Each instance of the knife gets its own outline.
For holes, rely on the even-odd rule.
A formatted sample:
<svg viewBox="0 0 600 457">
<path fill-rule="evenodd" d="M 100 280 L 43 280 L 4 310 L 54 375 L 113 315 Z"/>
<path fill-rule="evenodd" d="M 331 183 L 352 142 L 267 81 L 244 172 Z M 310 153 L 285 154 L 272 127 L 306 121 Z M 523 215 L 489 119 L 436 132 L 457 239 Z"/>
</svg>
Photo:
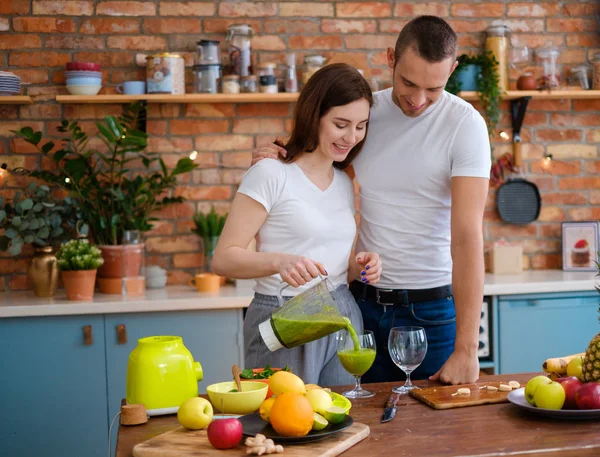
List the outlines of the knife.
<svg viewBox="0 0 600 457">
<path fill-rule="evenodd" d="M 399 398 L 399 394 L 392 393 L 388 399 L 384 409 L 384 412 L 382 416 L 381 421 L 383 423 L 391 421 L 395 417 L 397 410 L 397 405 Z"/>
</svg>

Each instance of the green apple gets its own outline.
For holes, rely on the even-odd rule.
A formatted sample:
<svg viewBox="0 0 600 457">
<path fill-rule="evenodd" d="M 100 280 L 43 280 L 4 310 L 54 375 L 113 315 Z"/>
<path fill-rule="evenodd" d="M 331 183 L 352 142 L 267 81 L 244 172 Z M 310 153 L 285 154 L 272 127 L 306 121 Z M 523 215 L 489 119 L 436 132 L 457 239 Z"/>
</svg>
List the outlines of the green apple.
<svg viewBox="0 0 600 457">
<path fill-rule="evenodd" d="M 580 381 L 584 381 L 582 372 L 583 358 L 582 356 L 573 358 L 568 364 L 567 367 L 567 376 L 573 376 L 577 377 Z"/>
<path fill-rule="evenodd" d="M 208 426 L 213 421 L 213 409 L 211 403 L 207 400 L 201 397 L 193 397 L 186 400 L 178 409 L 177 417 L 180 424 L 187 429 L 196 430 L 202 429 Z"/>
<path fill-rule="evenodd" d="M 540 385 L 548 384 L 552 382 L 547 376 L 539 375 L 532 378 L 527 382 L 525 389 L 525 398 L 531 405 L 536 406 L 534 396 L 536 391 Z"/>
<path fill-rule="evenodd" d="M 562 385 L 556 382 L 551 382 L 548 384 L 540 384 L 535 391 L 534 397 L 535 405 L 539 408 L 555 410 L 559 410 L 563 407 L 566 397 L 565 391 Z"/>
</svg>

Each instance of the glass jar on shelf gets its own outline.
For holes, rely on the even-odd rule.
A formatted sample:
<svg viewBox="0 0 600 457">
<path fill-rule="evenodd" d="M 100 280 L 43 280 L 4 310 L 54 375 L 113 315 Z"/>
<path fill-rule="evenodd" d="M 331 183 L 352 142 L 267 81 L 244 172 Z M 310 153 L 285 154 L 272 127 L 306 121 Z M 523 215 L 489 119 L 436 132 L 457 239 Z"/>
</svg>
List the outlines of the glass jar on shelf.
<svg viewBox="0 0 600 457">
<path fill-rule="evenodd" d="M 584 64 L 571 68 L 570 71 L 569 85 L 572 86 L 578 87 L 583 90 L 587 90 L 590 89 L 590 76 L 591 68 L 588 64 Z"/>
<path fill-rule="evenodd" d="M 258 69 L 259 83 L 260 91 L 264 93 L 277 93 L 278 91 L 277 81 L 276 77 L 275 70 L 277 66 L 275 63 L 268 62 L 266 63 L 262 63 L 258 65 Z"/>
<path fill-rule="evenodd" d="M 259 89 L 258 76 L 256 75 L 249 75 L 245 77 L 241 77 L 240 82 L 240 89 L 242 93 L 257 93 Z"/>
<path fill-rule="evenodd" d="M 486 28 L 485 49 L 492 52 L 498 64 L 497 68 L 499 79 L 499 87 L 501 91 L 505 91 L 509 89 L 508 78 L 507 58 L 508 50 L 508 35 L 510 31 L 506 25 L 502 24 L 495 24 Z"/>
<path fill-rule="evenodd" d="M 227 75 L 223 77 L 223 86 L 222 84 L 223 93 L 236 94 L 240 93 L 240 79 L 238 75 Z"/>
<path fill-rule="evenodd" d="M 322 68 L 325 63 L 326 59 L 323 55 L 308 55 L 304 57 L 304 70 L 302 74 L 302 82 L 304 86 L 313 74 L 321 68 Z"/>
<path fill-rule="evenodd" d="M 542 68 L 542 76 L 540 77 L 538 86 L 542 89 L 557 89 L 563 85 L 562 71 L 558 60 L 560 56 L 560 50 L 555 46 L 549 43 L 544 47 L 538 48 L 535 53 L 538 62 Z"/>
<path fill-rule="evenodd" d="M 222 78 L 222 66 L 213 64 L 205 64 L 201 65 L 194 65 L 193 69 L 194 73 L 194 93 L 206 93 L 215 94 L 221 92 Z"/>
<path fill-rule="evenodd" d="M 251 26 L 247 24 L 233 24 L 227 27 L 227 35 L 226 39 L 232 73 L 244 78 L 252 74 L 251 41 L 253 34 L 253 30 Z"/>
</svg>

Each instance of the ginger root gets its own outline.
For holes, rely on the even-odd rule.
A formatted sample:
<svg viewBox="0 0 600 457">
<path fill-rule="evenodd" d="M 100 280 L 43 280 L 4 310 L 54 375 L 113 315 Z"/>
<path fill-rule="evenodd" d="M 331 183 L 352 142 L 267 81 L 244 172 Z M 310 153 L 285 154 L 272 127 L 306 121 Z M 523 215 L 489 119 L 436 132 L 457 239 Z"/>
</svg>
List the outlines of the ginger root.
<svg viewBox="0 0 600 457">
<path fill-rule="evenodd" d="M 259 455 L 275 453 L 283 453 L 284 448 L 280 445 L 275 445 L 274 441 L 265 437 L 265 436 L 261 434 L 257 434 L 254 438 L 248 437 L 245 441 L 245 445 L 248 447 L 247 452 L 248 455 L 253 454 Z"/>
</svg>

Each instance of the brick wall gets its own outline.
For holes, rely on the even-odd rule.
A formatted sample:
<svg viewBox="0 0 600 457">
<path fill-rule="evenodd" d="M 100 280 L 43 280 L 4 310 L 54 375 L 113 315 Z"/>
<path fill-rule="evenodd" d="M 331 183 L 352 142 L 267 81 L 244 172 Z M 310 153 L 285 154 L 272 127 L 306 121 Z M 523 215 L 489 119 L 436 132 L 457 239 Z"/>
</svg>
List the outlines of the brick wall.
<svg viewBox="0 0 600 457">
<path fill-rule="evenodd" d="M 391 78 L 385 63 L 385 48 L 393 45 L 398 32 L 405 23 L 417 14 L 437 14 L 447 19 L 459 34 L 461 51 L 476 51 L 483 42 L 482 30 L 493 20 L 503 20 L 513 31 L 511 42 L 537 47 L 550 41 L 562 49 L 561 61 L 566 67 L 581 63 L 600 48 L 598 29 L 598 2 L 582 0 L 534 2 L 502 0 L 487 2 L 453 1 L 385 1 L 373 2 L 319 1 L 242 2 L 238 1 L 104 1 L 0 0 L 0 68 L 19 74 L 36 104 L 21 106 L 0 105 L 0 156 L 11 166 L 43 167 L 48 165 L 26 144 L 13 136 L 9 131 L 28 124 L 52 137 L 59 118 L 79 119 L 89 133 L 95 132 L 94 121 L 106 114 L 120 113 L 120 105 L 59 105 L 54 100 L 55 94 L 65 94 L 63 64 L 75 59 L 102 63 L 104 79 L 103 93 L 112 93 L 120 81 L 144 78 L 144 70 L 135 66 L 135 54 L 170 51 L 183 52 L 189 65 L 193 62 L 195 43 L 200 37 L 224 40 L 227 24 L 245 22 L 251 24 L 257 35 L 252 45 L 258 61 L 284 62 L 285 52 L 295 51 L 299 61 L 305 54 L 318 52 L 330 57 L 341 54 L 363 69 L 366 77 L 377 76 L 385 86 Z M 226 210 L 251 157 L 251 150 L 257 145 L 289 130 L 292 104 L 149 105 L 150 151 L 163 154 L 168 162 L 197 149 L 200 168 L 182 181 L 176 193 L 185 196 L 188 201 L 164 212 L 147 240 L 149 261 L 170 268 L 170 283 L 184 283 L 202 262 L 198 240 L 190 233 L 191 217 L 196 209 L 208 209 L 213 202 L 219 210 Z M 539 221 L 521 228 L 501 223 L 494 209 L 494 192 L 490 193 L 485 224 L 486 244 L 503 237 L 524 243 L 526 268 L 561 268 L 560 239 L 561 221 L 600 219 L 600 100 L 580 101 L 531 101 L 522 132 L 528 175 L 542 189 L 543 207 Z M 27 288 L 26 273 L 27 257 L 15 260 L 5 255 L 0 258 L 0 287 L 14 289 Z M 10 176 L 1 192 L 9 196 L 22 182 Z M 494 142 L 496 156 L 511 150 L 510 140 Z M 547 170 L 541 167 L 543 154 L 551 153 L 556 159 Z M 507 102 L 499 129 L 510 131 Z M 193 78 L 188 67 L 187 83 Z"/>
</svg>

